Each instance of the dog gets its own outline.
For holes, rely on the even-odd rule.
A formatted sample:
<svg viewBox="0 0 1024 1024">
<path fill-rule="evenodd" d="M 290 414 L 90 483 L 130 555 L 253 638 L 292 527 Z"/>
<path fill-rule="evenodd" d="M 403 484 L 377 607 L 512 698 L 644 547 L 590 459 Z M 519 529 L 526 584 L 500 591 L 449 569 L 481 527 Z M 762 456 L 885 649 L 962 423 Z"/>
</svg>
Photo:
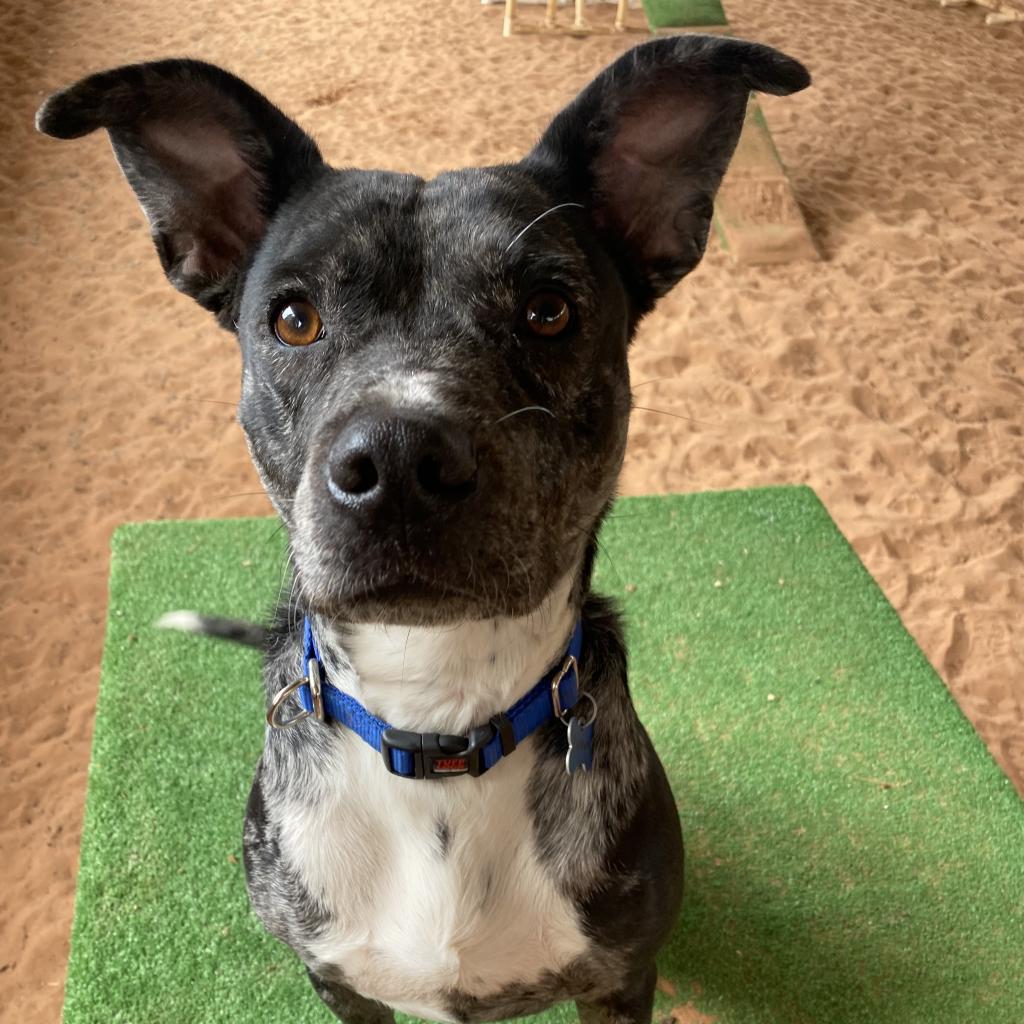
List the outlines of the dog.
<svg viewBox="0 0 1024 1024">
<path fill-rule="evenodd" d="M 682 895 L 683 850 L 677 809 L 662 767 L 630 700 L 621 624 L 613 604 L 589 589 L 598 531 L 615 495 L 632 405 L 626 353 L 639 321 L 703 256 L 716 192 L 738 139 L 751 90 L 787 95 L 810 84 L 800 63 L 765 46 L 727 38 L 685 35 L 641 44 L 610 65 L 559 114 L 520 163 L 447 172 L 427 181 L 410 174 L 330 168 L 309 136 L 252 87 L 220 68 L 193 60 L 168 60 L 102 71 L 48 98 L 36 117 L 40 132 L 65 140 L 103 128 L 145 213 L 166 278 L 237 335 L 244 361 L 238 418 L 266 491 L 287 529 L 293 577 L 276 622 L 265 631 L 194 617 L 182 625 L 263 645 L 269 726 L 244 820 L 244 857 L 250 901 L 267 930 L 297 951 L 320 998 L 347 1024 L 386 1024 L 395 1009 L 439 1021 L 474 1022 L 522 1016 L 571 999 L 586 1023 L 637 1024 L 651 1020 L 658 950 L 674 925 Z"/>
</svg>

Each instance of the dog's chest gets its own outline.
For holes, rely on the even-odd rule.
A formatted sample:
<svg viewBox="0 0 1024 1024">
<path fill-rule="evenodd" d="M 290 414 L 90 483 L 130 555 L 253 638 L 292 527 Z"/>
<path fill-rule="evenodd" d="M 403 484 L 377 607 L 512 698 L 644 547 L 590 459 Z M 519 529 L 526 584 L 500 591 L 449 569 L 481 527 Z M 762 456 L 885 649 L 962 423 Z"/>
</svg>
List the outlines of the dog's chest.
<svg viewBox="0 0 1024 1024">
<path fill-rule="evenodd" d="M 487 776 L 430 782 L 394 778 L 384 771 L 377 756 L 353 736 L 342 736 L 346 771 L 328 797 L 317 804 L 282 804 L 278 809 L 282 854 L 307 889 L 326 909 L 329 923 L 305 946 L 320 962 L 340 968 L 347 984 L 363 995 L 411 1013 L 435 1019 L 448 1019 L 447 995 L 487 998 L 515 986 L 533 986 L 548 972 L 556 972 L 588 950 L 575 907 L 554 885 L 539 858 L 525 791 L 534 755 L 529 742 Z"/>
</svg>

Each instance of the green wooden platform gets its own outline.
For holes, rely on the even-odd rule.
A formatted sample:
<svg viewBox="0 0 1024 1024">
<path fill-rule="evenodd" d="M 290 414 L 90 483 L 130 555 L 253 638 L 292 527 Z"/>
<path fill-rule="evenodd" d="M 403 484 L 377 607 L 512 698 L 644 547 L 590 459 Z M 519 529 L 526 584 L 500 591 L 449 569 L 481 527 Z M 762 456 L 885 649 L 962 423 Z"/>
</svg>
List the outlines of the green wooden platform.
<svg viewBox="0 0 1024 1024">
<path fill-rule="evenodd" d="M 627 620 L 633 697 L 670 775 L 688 845 L 684 912 L 660 962 L 659 1022 L 673 1012 L 680 1024 L 1021 1024 L 1024 987 L 1024 806 L 814 494 L 801 487 L 621 500 L 603 533 L 595 585 L 621 602 Z M 239 839 L 246 796 L 263 737 L 263 697 L 256 654 L 226 644 L 157 630 L 151 624 L 162 612 L 181 607 L 261 619 L 277 596 L 283 561 L 282 537 L 274 520 L 132 524 L 118 530 L 113 543 L 108 625 L 88 791 L 64 1024 L 326 1024 L 329 1020 L 292 953 L 262 933 L 245 896 Z M 537 1020 L 569 1024 L 573 1008 L 562 1005 Z"/>
</svg>

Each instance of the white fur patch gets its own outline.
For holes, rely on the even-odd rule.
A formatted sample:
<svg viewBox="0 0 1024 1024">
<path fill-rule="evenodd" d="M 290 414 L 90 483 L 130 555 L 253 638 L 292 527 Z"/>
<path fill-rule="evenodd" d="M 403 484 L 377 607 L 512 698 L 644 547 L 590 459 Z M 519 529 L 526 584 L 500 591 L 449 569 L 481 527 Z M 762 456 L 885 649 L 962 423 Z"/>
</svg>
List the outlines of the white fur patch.
<svg viewBox="0 0 1024 1024">
<path fill-rule="evenodd" d="M 574 614 L 569 602 L 572 579 L 566 575 L 531 614 L 517 618 L 502 617 L 439 627 L 408 627 L 362 624 L 345 627 L 344 650 L 352 669 L 342 686 L 374 713 L 396 727 L 416 731 L 431 730 L 462 734 L 509 706 L 536 683 L 566 647 L 574 625 Z M 340 636 L 318 621 L 316 634 L 325 648 L 337 650 L 342 646 Z"/>
<path fill-rule="evenodd" d="M 472 996 L 491 996 L 510 984 L 533 982 L 584 954 L 588 947 L 574 905 L 557 890 L 538 858 L 526 795 L 535 753 L 530 739 L 480 779 L 408 780 L 389 775 L 379 755 L 351 732 L 336 733 L 339 765 L 319 803 L 276 803 L 268 810 L 281 824 L 281 852 L 311 892 L 329 909 L 334 924 L 308 947 L 314 956 L 343 969 L 347 983 L 362 994 L 418 1016 L 447 1021 L 444 993 L 453 989 Z M 463 733 L 511 704 L 537 681 L 563 650 L 574 623 L 568 601 L 570 583 L 565 579 L 532 616 L 467 623 L 440 629 L 359 626 L 345 645 L 360 677 L 335 681 L 399 728 Z M 332 649 L 332 661 L 340 654 L 327 632 L 321 632 L 321 647 Z M 447 852 L 442 849 L 441 829 L 449 835 Z"/>
<path fill-rule="evenodd" d="M 367 394 L 369 398 L 380 399 L 387 405 L 397 410 L 418 409 L 439 409 L 443 405 L 440 393 L 437 387 L 437 374 L 419 371 L 408 373 L 393 373 L 370 389 Z"/>
</svg>

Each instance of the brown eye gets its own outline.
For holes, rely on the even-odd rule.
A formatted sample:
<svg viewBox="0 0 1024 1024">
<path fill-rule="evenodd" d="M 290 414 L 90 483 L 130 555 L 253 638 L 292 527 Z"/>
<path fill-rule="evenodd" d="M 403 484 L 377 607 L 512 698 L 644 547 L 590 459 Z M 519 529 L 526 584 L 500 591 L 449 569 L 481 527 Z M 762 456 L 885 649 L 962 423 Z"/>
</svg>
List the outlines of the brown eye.
<svg viewBox="0 0 1024 1024">
<path fill-rule="evenodd" d="M 528 329 L 534 334 L 548 338 L 556 337 L 566 331 L 572 321 L 572 309 L 568 301 L 559 293 L 551 290 L 542 290 L 531 296 L 524 307 L 523 318 Z"/>
<path fill-rule="evenodd" d="M 278 339 L 283 343 L 290 346 L 306 346 L 315 342 L 323 335 L 323 325 L 318 312 L 310 303 L 302 300 L 295 300 L 283 306 L 277 314 L 274 323 L 274 330 Z"/>
</svg>

